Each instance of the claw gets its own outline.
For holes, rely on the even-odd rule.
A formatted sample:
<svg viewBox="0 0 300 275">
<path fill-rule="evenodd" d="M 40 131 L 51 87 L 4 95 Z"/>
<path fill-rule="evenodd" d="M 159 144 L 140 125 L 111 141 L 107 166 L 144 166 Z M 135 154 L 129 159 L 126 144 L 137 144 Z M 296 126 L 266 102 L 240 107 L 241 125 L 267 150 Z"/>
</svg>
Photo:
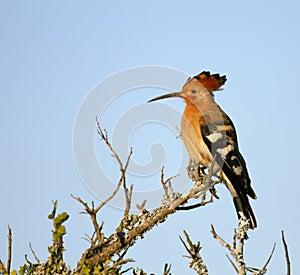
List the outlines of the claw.
<svg viewBox="0 0 300 275">
<path fill-rule="evenodd" d="M 190 160 L 188 165 L 186 169 L 189 177 L 192 181 L 197 182 L 201 181 L 206 174 L 205 171 L 206 167 L 199 164 L 200 163 L 193 162 Z"/>
</svg>

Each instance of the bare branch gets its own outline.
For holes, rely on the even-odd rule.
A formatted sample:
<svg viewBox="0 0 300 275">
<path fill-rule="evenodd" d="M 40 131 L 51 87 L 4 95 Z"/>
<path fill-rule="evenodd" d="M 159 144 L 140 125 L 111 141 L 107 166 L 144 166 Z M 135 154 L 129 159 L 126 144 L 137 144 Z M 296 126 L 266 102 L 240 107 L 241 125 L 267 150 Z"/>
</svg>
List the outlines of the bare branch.
<svg viewBox="0 0 300 275">
<path fill-rule="evenodd" d="M 130 270 L 133 270 L 133 267 L 132 267 L 125 269 L 125 270 L 120 272 L 120 274 L 124 274 Z"/>
<path fill-rule="evenodd" d="M 172 180 L 180 175 L 178 174 L 170 177 L 166 180 L 164 180 L 164 165 L 161 170 L 161 182 L 165 195 L 167 195 L 169 191 L 168 190 L 167 185 L 168 187 L 168 183 L 169 185 L 171 181 Z"/>
<path fill-rule="evenodd" d="M 144 200 L 141 204 L 137 204 L 136 206 L 139 211 L 143 211 L 145 208 L 145 207 L 147 200 Z"/>
<path fill-rule="evenodd" d="M 141 269 L 142 268 L 136 268 L 138 269 L 133 269 L 133 275 L 146 275 L 148 274 Z"/>
<path fill-rule="evenodd" d="M 233 267 L 237 274 L 239 272 L 238 269 L 235 264 L 232 260 L 228 255 L 227 253 L 226 256 L 229 261 Z"/>
<path fill-rule="evenodd" d="M 82 214 L 89 214 L 91 218 L 97 238 L 98 244 L 101 244 L 104 236 L 101 232 L 101 228 L 97 221 L 97 215 L 98 211 L 112 199 L 113 199 L 119 190 L 122 184 L 123 185 L 125 194 L 126 204 L 125 214 L 129 212 L 130 208 L 132 194 L 133 186 L 130 186 L 129 192 L 126 186 L 126 172 L 133 152 L 131 147 L 124 168 L 122 162 L 119 156 L 113 148 L 111 144 L 108 139 L 108 135 L 106 129 L 102 130 L 99 122 L 96 116 L 97 130 L 98 134 L 105 143 L 111 152 L 113 157 L 115 158 L 119 166 L 121 173 L 120 179 L 116 187 L 110 196 L 108 197 L 95 208 L 93 200 L 91 207 L 85 202 L 80 198 L 72 195 L 73 198 L 79 202 L 84 206 L 85 210 Z M 91 240 L 91 245 L 95 244 L 93 240 Z"/>
<path fill-rule="evenodd" d="M 207 267 L 203 261 L 202 257 L 200 255 L 201 246 L 199 240 L 197 244 L 193 244 L 187 232 L 185 231 L 184 230 L 184 234 L 186 238 L 186 242 L 179 236 L 180 239 L 189 255 L 184 257 L 190 258 L 191 260 L 189 264 L 190 268 L 194 269 L 199 275 L 208 275 L 208 271 Z"/>
<path fill-rule="evenodd" d="M 170 177 L 163 183 L 166 185 L 170 183 L 171 181 L 172 180 L 180 175 L 178 174 L 175 175 Z"/>
<path fill-rule="evenodd" d="M 40 264 L 40 261 L 32 247 L 31 243 L 29 243 L 29 246 L 32 253 L 37 263 Z"/>
<path fill-rule="evenodd" d="M 102 205 L 101 207 L 97 207 L 97 209 L 94 209 L 94 203 L 92 200 L 92 207 L 89 207 L 87 203 L 83 201 L 80 197 L 76 197 L 72 195 L 70 196 L 79 202 L 85 207 L 85 211 L 80 213 L 85 214 L 89 214 L 89 215 L 91 218 L 94 228 L 95 232 L 96 232 L 97 240 L 99 244 L 103 241 L 103 235 L 101 232 L 99 225 L 97 221 L 97 216 L 96 218 L 97 213 L 104 204 L 102 202 L 101 205 Z M 93 243 L 92 241 L 91 245 Z"/>
<path fill-rule="evenodd" d="M 127 189 L 126 182 L 126 173 L 132 153 L 132 149 L 131 149 L 124 167 L 119 157 L 108 140 L 106 131 L 103 131 L 100 126 L 99 122 L 97 119 L 98 132 L 101 138 L 103 139 L 117 161 L 120 167 L 121 175 L 118 186 L 109 199 L 117 192 L 120 185 L 123 185 L 126 203 L 124 214 L 121 223 L 116 229 L 116 233 L 104 239 L 103 234 L 101 234 L 101 243 L 100 241 L 95 245 L 85 251 L 82 256 L 81 260 L 85 262 L 89 267 L 94 267 L 100 263 L 104 263 L 114 255 L 118 255 L 119 251 L 127 251 L 130 246 L 135 242 L 138 237 L 143 237 L 144 233 L 152 229 L 156 225 L 166 220 L 168 216 L 176 211 L 178 207 L 186 204 L 188 200 L 205 194 L 215 183 L 207 178 L 205 182 L 196 182 L 192 188 L 184 194 L 174 193 L 171 185 L 171 181 L 175 176 L 171 177 L 164 181 L 164 173 L 162 168 L 161 181 L 167 196 L 168 202 L 150 212 L 143 208 L 138 215 L 130 214 L 129 213 L 131 203 L 133 186 L 130 186 L 129 190 Z M 91 208 L 79 198 L 74 198 L 77 200 L 85 207 L 85 211 L 92 217 L 93 223 L 99 240 L 99 231 L 97 231 L 95 210 L 98 211 L 108 200 L 108 199 L 95 209 L 93 207 Z M 207 202 L 202 201 L 204 206 Z M 83 272 L 80 267 L 79 266 L 80 272 Z"/>
<path fill-rule="evenodd" d="M 133 189 L 133 185 L 130 185 L 129 190 L 128 192 L 128 190 L 125 184 L 124 183 L 124 191 L 125 195 L 126 205 L 123 216 L 127 216 L 129 213 L 131 205 L 132 193 Z M 124 182 L 125 183 L 125 179 Z"/>
<path fill-rule="evenodd" d="M 82 237 L 82 239 L 87 241 L 90 245 L 92 245 L 94 233 L 93 234 L 90 238 L 90 236 L 88 234 L 84 233 L 85 237 Z"/>
<path fill-rule="evenodd" d="M 233 239 L 232 241 L 232 245 L 233 249 L 236 249 L 237 233 L 235 228 L 234 230 Z"/>
<path fill-rule="evenodd" d="M 275 243 L 271 252 L 265 264 L 261 269 L 250 267 L 246 267 L 244 259 L 244 242 L 248 239 L 247 232 L 250 228 L 250 221 L 245 217 L 243 213 L 240 212 L 240 217 L 239 221 L 238 230 L 235 229 L 232 242 L 232 245 L 230 245 L 221 238 L 216 232 L 213 226 L 211 224 L 211 231 L 214 238 L 218 240 L 219 243 L 227 249 L 235 260 L 237 264 L 237 267 L 235 264 L 229 257 L 226 253 L 226 256 L 235 270 L 237 274 L 241 275 L 245 275 L 246 271 L 250 271 L 254 275 L 264 275 L 267 271 L 267 267 L 272 257 L 275 250 L 276 244 Z"/>
<path fill-rule="evenodd" d="M 82 256 L 82 260 L 87 260 L 89 266 L 94 266 L 101 262 L 103 262 L 108 258 L 115 254 L 121 250 L 125 250 L 134 243 L 139 236 L 143 236 L 145 232 L 150 230 L 157 224 L 166 220 L 169 215 L 175 212 L 177 207 L 182 205 L 186 203 L 189 199 L 194 198 L 195 194 L 204 193 L 208 190 L 209 186 L 199 184 L 195 184 L 189 191 L 175 199 L 169 202 L 168 207 L 163 205 L 157 208 L 150 212 L 146 212 L 143 216 L 139 217 L 139 223 L 131 229 L 126 232 L 124 237 L 121 240 L 117 233 L 113 234 L 106 240 L 99 244 L 87 250 Z"/>
<path fill-rule="evenodd" d="M 211 232 L 214 238 L 218 240 L 219 243 L 223 246 L 228 249 L 232 256 L 235 260 L 237 264 L 237 266 L 234 265 L 232 261 L 230 261 L 233 266 L 235 270 L 238 270 L 237 274 L 241 275 L 245 275 L 246 273 L 246 267 L 244 259 L 244 250 L 243 252 L 244 245 L 244 241 L 247 240 L 248 236 L 247 235 L 247 231 L 249 230 L 250 226 L 249 220 L 240 212 L 241 217 L 239 220 L 238 231 L 235 230 L 234 233 L 233 241 L 232 245 L 230 245 L 221 238 L 216 232 L 212 224 L 211 227 Z"/>
<path fill-rule="evenodd" d="M 262 269 L 265 270 L 266 270 L 266 268 L 270 261 L 272 257 L 276 247 L 276 243 L 274 243 L 272 250 L 265 264 Z"/>
<path fill-rule="evenodd" d="M 9 225 L 8 228 L 8 254 L 7 263 L 7 267 L 6 269 L 8 274 L 10 274 L 12 254 L 12 231 Z"/>
<path fill-rule="evenodd" d="M 127 216 L 130 210 L 132 197 L 133 185 L 129 186 L 129 191 L 126 184 L 126 172 L 128 168 L 131 157 L 133 153 L 132 147 L 131 146 L 130 151 L 125 164 L 124 166 L 119 156 L 113 148 L 111 144 L 108 139 L 108 135 L 106 131 L 107 130 L 102 130 L 102 129 L 99 122 L 97 117 L 96 116 L 97 130 L 97 131 L 100 136 L 104 141 L 111 152 L 113 156 L 116 160 L 119 166 L 121 173 L 120 179 L 116 189 L 114 191 L 110 197 L 109 197 L 104 201 L 95 209 L 97 213 L 109 200 L 110 200 L 114 197 L 119 190 L 121 185 L 123 185 L 124 193 L 125 197 L 126 205 L 123 216 Z M 119 229 L 122 228 L 121 223 L 119 227 Z"/>
<path fill-rule="evenodd" d="M 220 237 L 216 232 L 213 225 L 211 223 L 211 231 L 213 238 L 215 238 L 219 243 L 230 251 L 231 250 L 231 246 Z"/>
<path fill-rule="evenodd" d="M 85 212 L 81 212 L 81 214 L 90 214 L 88 213 L 93 211 L 92 210 L 88 205 L 87 203 L 83 201 L 80 197 L 76 197 L 72 194 L 71 193 L 71 197 L 76 200 L 84 206 L 85 210 Z"/>
<path fill-rule="evenodd" d="M 201 200 L 201 202 L 193 205 L 187 206 L 181 206 L 177 207 L 176 211 L 177 210 L 189 210 L 200 207 L 205 206 L 207 204 L 214 202 L 213 197 L 211 196 L 210 200 L 206 201 L 207 200 Z M 205 199 L 205 196 L 201 197 Z"/>
<path fill-rule="evenodd" d="M 179 237 L 187 252 L 190 254 L 190 249 L 180 235 Z M 192 246 L 192 243 L 189 237 L 186 232 L 187 231 L 184 231 L 185 237 L 186 235 L 186 240 L 190 247 Z"/>
<path fill-rule="evenodd" d="M 97 221 L 96 214 L 96 213 L 92 215 L 90 215 L 90 216 L 92 220 L 93 225 L 96 233 L 98 243 L 102 243 L 104 237 L 102 233 L 101 232 L 100 228 Z"/>
<path fill-rule="evenodd" d="M 129 165 L 130 160 L 133 153 L 133 151 L 132 147 L 130 147 L 130 151 L 128 156 L 127 159 L 127 160 L 124 167 L 124 171 L 126 171 Z"/>
<path fill-rule="evenodd" d="M 164 167 L 162 167 L 161 172 L 161 178 L 160 176 L 162 186 L 164 191 L 164 194 L 162 200 L 162 205 L 168 206 L 172 201 L 180 196 L 180 194 L 176 192 L 174 192 L 172 187 L 171 180 L 178 176 L 178 174 L 170 177 L 166 180 L 164 178 Z"/>
<path fill-rule="evenodd" d="M 163 275 L 171 275 L 171 266 L 170 264 L 169 266 L 167 262 L 164 267 L 164 270 Z"/>
<path fill-rule="evenodd" d="M 104 141 L 111 152 L 113 157 L 115 158 L 118 163 L 120 167 L 122 167 L 122 163 L 119 156 L 118 155 L 113 148 L 108 139 L 108 135 L 106 130 L 104 129 L 103 131 L 102 129 L 99 122 L 98 118 L 96 116 L 97 130 L 97 131 L 102 140 L 104 140 Z"/>
<path fill-rule="evenodd" d="M 115 270 L 117 270 L 121 268 L 121 266 L 130 262 L 134 262 L 134 259 L 128 258 L 130 259 L 122 259 L 118 261 L 116 261 L 110 266 L 105 267 L 104 270 L 102 270 L 101 274 L 120 274 L 115 272 Z M 129 269 L 125 270 L 127 271 L 131 269 L 130 267 Z M 124 273 L 124 272 L 119 273 L 122 274 Z"/>
<path fill-rule="evenodd" d="M 109 197 L 107 198 L 101 203 L 99 205 L 95 210 L 97 212 L 112 199 L 113 199 L 118 192 L 122 184 L 122 179 L 121 177 L 115 189 Z"/>
<path fill-rule="evenodd" d="M 282 229 L 282 240 L 284 247 L 286 261 L 287 269 L 287 275 L 290 275 L 291 273 L 291 266 L 289 256 L 287 244 L 285 240 L 284 232 Z"/>
</svg>

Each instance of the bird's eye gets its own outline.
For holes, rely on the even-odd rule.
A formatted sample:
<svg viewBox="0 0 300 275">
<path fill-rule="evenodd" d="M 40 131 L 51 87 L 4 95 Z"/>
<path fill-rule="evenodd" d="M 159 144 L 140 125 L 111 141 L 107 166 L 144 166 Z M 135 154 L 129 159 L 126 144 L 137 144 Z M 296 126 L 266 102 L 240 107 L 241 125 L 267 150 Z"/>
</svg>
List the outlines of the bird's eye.
<svg viewBox="0 0 300 275">
<path fill-rule="evenodd" d="M 197 91 L 195 90 L 191 90 L 192 95 L 193 94 L 196 94 Z"/>
</svg>

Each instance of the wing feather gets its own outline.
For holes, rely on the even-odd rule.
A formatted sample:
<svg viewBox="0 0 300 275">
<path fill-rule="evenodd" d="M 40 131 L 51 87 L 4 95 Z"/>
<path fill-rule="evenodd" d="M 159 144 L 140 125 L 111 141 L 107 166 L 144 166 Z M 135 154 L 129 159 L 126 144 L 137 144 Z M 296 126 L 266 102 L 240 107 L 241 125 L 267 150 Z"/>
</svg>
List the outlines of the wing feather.
<svg viewBox="0 0 300 275">
<path fill-rule="evenodd" d="M 239 151 L 237 137 L 235 129 L 233 124 L 229 117 L 224 113 L 222 113 L 223 119 L 222 123 L 209 123 L 209 119 L 206 119 L 206 124 L 200 123 L 200 129 L 204 142 L 211 152 L 212 156 L 216 156 L 216 162 L 221 168 L 223 172 L 230 181 L 237 193 L 247 194 L 253 198 L 257 198 L 251 186 L 251 182 L 246 165 L 246 163 L 243 157 Z"/>
</svg>

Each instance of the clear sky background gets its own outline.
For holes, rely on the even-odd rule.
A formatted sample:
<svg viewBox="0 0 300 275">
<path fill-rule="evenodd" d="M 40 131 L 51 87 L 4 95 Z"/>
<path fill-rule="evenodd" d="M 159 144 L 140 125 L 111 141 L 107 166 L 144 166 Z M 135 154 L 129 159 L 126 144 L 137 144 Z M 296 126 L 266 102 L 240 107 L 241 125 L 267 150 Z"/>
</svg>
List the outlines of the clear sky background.
<svg viewBox="0 0 300 275">
<path fill-rule="evenodd" d="M 70 215 L 67 227 L 65 259 L 73 268 L 88 245 L 81 237 L 92 231 L 90 219 L 79 214 L 82 208 L 69 194 L 74 194 L 89 202 L 98 199 L 80 179 L 74 161 L 72 145 L 72 131 L 77 112 L 82 101 L 93 87 L 102 80 L 119 71 L 138 66 L 155 65 L 169 67 L 192 76 L 204 70 L 226 74 L 228 79 L 223 91 L 216 94 L 216 100 L 232 118 L 237 128 L 241 150 L 246 159 L 258 201 L 251 201 L 260 227 L 250 233 L 250 239 L 246 244 L 246 261 L 249 266 L 262 267 L 271 251 L 273 243 L 277 241 L 277 248 L 269 267 L 269 274 L 285 274 L 285 260 L 281 240 L 281 229 L 285 231 L 292 263 L 293 274 L 300 274 L 299 251 L 299 152 L 299 116 L 300 34 L 299 1 L 254 1 L 150 1 L 108 1 L 53 1 L 49 2 L 33 1 L 0 1 L 0 8 L 0 118 L 1 122 L 0 143 L 0 185 L 1 189 L 0 210 L 0 258 L 6 261 L 6 246 L 7 224 L 13 228 L 13 267 L 18 268 L 23 262 L 25 253 L 34 262 L 28 246 L 30 242 L 41 260 L 47 260 L 47 248 L 51 243 L 51 222 L 46 218 L 52 207 L 51 200 L 59 200 L 59 211 L 67 211 Z M 164 223 L 153 229 L 129 251 L 128 256 L 136 259 L 135 267 L 143 267 L 146 272 L 161 274 L 165 262 L 172 263 L 172 274 L 194 274 L 188 267 L 188 260 L 182 257 L 185 252 L 178 237 L 185 228 L 193 240 L 200 240 L 203 246 L 202 255 L 212 275 L 235 274 L 225 255 L 226 251 L 210 236 L 210 223 L 214 224 L 217 232 L 230 242 L 236 219 L 231 200 L 224 186 L 218 186 L 221 199 L 204 208 L 173 215 Z M 164 132 L 148 126 L 147 131 L 132 137 L 129 143 L 136 149 L 135 162 L 147 162 L 149 143 L 164 141 Z M 166 91 L 148 88 L 141 93 L 131 93 L 122 99 L 123 106 L 136 106 Z M 122 214 L 120 209 L 108 207 L 99 214 L 99 219 L 105 221 L 106 234 L 113 232 Z M 110 105 L 103 117 L 103 125 L 110 132 L 118 119 L 115 114 L 120 110 L 116 99 L 116 106 Z M 176 174 L 178 168 L 173 166 L 167 151 L 167 175 Z M 184 104 L 176 99 L 166 102 L 181 112 Z M 152 177 L 159 185 L 159 173 Z"/>
</svg>

